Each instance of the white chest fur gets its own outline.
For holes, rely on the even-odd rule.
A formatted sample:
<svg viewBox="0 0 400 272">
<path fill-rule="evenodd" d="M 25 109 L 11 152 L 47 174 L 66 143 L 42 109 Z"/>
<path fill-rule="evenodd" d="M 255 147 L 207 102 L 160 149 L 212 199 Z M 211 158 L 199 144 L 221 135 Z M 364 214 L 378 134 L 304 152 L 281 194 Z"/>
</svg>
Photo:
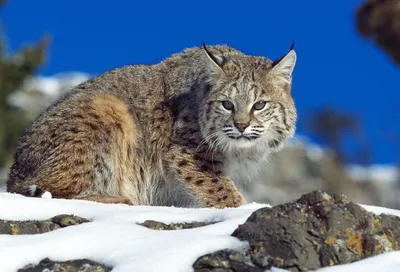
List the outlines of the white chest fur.
<svg viewBox="0 0 400 272">
<path fill-rule="evenodd" d="M 226 158 L 224 166 L 224 170 L 225 174 L 231 178 L 240 191 L 250 182 L 256 177 L 260 169 L 266 164 L 267 155 L 261 154 L 250 156 L 233 156 Z"/>
</svg>

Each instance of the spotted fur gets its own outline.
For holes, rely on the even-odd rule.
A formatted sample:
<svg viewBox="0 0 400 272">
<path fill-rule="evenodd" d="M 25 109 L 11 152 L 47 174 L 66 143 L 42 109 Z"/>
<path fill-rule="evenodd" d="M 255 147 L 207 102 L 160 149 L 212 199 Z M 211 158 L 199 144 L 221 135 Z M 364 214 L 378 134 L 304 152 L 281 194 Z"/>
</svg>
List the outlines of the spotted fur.
<svg viewBox="0 0 400 272">
<path fill-rule="evenodd" d="M 237 207 L 245 202 L 240 190 L 262 166 L 268 155 L 280 148 L 285 141 L 293 135 L 295 129 L 296 111 L 291 95 L 291 80 L 297 54 L 292 49 L 282 58 L 275 62 L 263 57 L 249 56 L 227 46 L 204 47 L 187 49 L 155 65 L 132 65 L 109 71 L 78 86 L 52 105 L 33 121 L 21 138 L 10 169 L 7 187 L 8 191 L 31 196 L 38 196 L 47 190 L 56 198 L 83 199 L 108 203 L 128 203 L 138 205 L 171 205 L 187 207 Z"/>
</svg>

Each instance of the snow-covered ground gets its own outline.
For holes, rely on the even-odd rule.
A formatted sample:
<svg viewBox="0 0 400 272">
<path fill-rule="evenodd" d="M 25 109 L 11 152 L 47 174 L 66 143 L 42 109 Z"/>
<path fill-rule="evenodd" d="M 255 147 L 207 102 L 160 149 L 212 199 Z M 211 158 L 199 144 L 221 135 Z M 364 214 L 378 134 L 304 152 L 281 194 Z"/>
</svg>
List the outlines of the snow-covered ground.
<svg viewBox="0 0 400 272">
<path fill-rule="evenodd" d="M 62 261 L 83 258 L 87 258 L 113 267 L 113 272 L 124 271 L 163 271 L 184 272 L 192 270 L 192 265 L 199 256 L 226 248 L 238 248 L 246 246 L 245 242 L 240 241 L 230 235 L 237 226 L 245 221 L 252 212 L 267 205 L 253 203 L 237 208 L 219 210 L 210 208 L 196 209 L 189 209 L 169 207 L 131 206 L 117 204 L 103 204 L 83 201 L 42 198 L 27 198 L 22 196 L 5 193 L 0 193 L 0 218 L 4 220 L 43 220 L 59 214 L 74 214 L 91 220 L 92 222 L 68 227 L 44 234 L 30 235 L 0 235 L 0 272 L 13 272 L 29 263 L 37 263 L 45 257 L 55 260 Z M 398 271 L 400 266 L 400 251 L 388 253 L 356 263 L 324 269 L 320 271 L 382 271 L 391 272 Z M 166 223 L 177 222 L 206 221 L 221 221 L 221 222 L 199 228 L 169 231 L 152 230 L 136 224 L 149 219 Z M 368 206 L 364 207 L 378 214 L 384 212 L 400 216 L 400 211 Z M 281 271 L 276 268 L 271 271 Z"/>
</svg>

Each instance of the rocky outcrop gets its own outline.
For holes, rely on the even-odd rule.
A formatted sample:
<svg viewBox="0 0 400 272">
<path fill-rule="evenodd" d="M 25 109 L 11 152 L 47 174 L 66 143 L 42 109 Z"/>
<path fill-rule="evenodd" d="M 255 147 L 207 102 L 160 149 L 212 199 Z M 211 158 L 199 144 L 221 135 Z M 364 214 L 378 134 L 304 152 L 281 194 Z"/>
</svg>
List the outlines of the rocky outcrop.
<svg viewBox="0 0 400 272">
<path fill-rule="evenodd" d="M 345 193 L 347 198 L 353 202 L 398 209 L 400 208 L 400 202 L 398 196 L 400 193 L 400 183 L 395 181 L 374 179 L 373 175 L 364 174 L 364 179 L 355 181 L 354 172 L 350 171 L 336 160 L 334 152 L 327 148 L 322 148 L 310 142 L 303 138 L 300 141 L 290 142 L 280 151 L 274 154 L 258 175 L 245 188 L 246 198 L 249 202 L 266 203 L 273 205 L 277 205 L 289 202 L 297 199 L 303 195 L 314 190 L 321 190 L 336 194 L 341 194 Z M 398 175 L 400 178 L 400 171 Z"/>
<path fill-rule="evenodd" d="M 328 266 L 349 263 L 386 252 L 399 249 L 400 237 L 400 217 L 385 215 L 378 216 L 365 210 L 360 206 L 348 201 L 342 196 L 336 195 L 332 196 L 322 191 L 315 191 L 305 195 L 296 201 L 270 208 L 263 208 L 254 212 L 247 220 L 234 231 L 232 235 L 249 243 L 249 248 L 241 252 L 222 251 L 199 258 L 193 266 L 196 271 L 236 271 L 256 271 L 269 268 L 271 265 L 293 271 L 306 271 Z"/>
<path fill-rule="evenodd" d="M 89 260 L 85 259 L 76 260 L 72 261 L 60 262 L 53 261 L 47 258 L 41 261 L 38 265 L 31 265 L 33 264 L 28 265 L 23 268 L 18 270 L 18 272 L 106 272 L 111 271 L 111 268 L 105 266 Z"/>
<path fill-rule="evenodd" d="M 295 142 L 291 142 L 279 152 L 273 155 L 272 159 L 267 163 L 260 173 L 247 187 L 247 199 L 260 203 L 268 203 L 272 205 L 277 205 L 298 199 L 302 195 L 318 189 L 337 194 L 345 193 L 350 200 L 360 203 L 369 203 L 373 202 L 367 196 L 357 183 L 354 182 L 343 167 L 335 161 L 334 154 L 328 150 L 323 150 L 315 145 Z M 379 200 L 374 202 L 379 205 Z"/>
<path fill-rule="evenodd" d="M 52 231 L 57 229 L 89 222 L 89 220 L 73 215 L 59 215 L 51 218 L 47 220 L 42 220 L 20 221 L 14 221 L 0 220 L 0 234 L 9 234 L 13 235 L 24 234 L 38 234 Z"/>
</svg>

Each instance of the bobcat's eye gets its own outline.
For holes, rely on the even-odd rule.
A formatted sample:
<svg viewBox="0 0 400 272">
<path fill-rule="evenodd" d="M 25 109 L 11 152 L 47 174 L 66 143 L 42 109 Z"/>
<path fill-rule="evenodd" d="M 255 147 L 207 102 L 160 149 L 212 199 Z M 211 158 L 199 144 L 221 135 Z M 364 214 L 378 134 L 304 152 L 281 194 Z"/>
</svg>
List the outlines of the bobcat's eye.
<svg viewBox="0 0 400 272">
<path fill-rule="evenodd" d="M 231 111 L 235 108 L 234 107 L 233 103 L 227 100 L 223 101 L 222 100 L 222 105 L 226 110 Z"/>
<path fill-rule="evenodd" d="M 267 102 L 262 100 L 259 101 L 255 103 L 254 102 L 253 109 L 258 110 L 260 110 L 264 108 Z"/>
</svg>

